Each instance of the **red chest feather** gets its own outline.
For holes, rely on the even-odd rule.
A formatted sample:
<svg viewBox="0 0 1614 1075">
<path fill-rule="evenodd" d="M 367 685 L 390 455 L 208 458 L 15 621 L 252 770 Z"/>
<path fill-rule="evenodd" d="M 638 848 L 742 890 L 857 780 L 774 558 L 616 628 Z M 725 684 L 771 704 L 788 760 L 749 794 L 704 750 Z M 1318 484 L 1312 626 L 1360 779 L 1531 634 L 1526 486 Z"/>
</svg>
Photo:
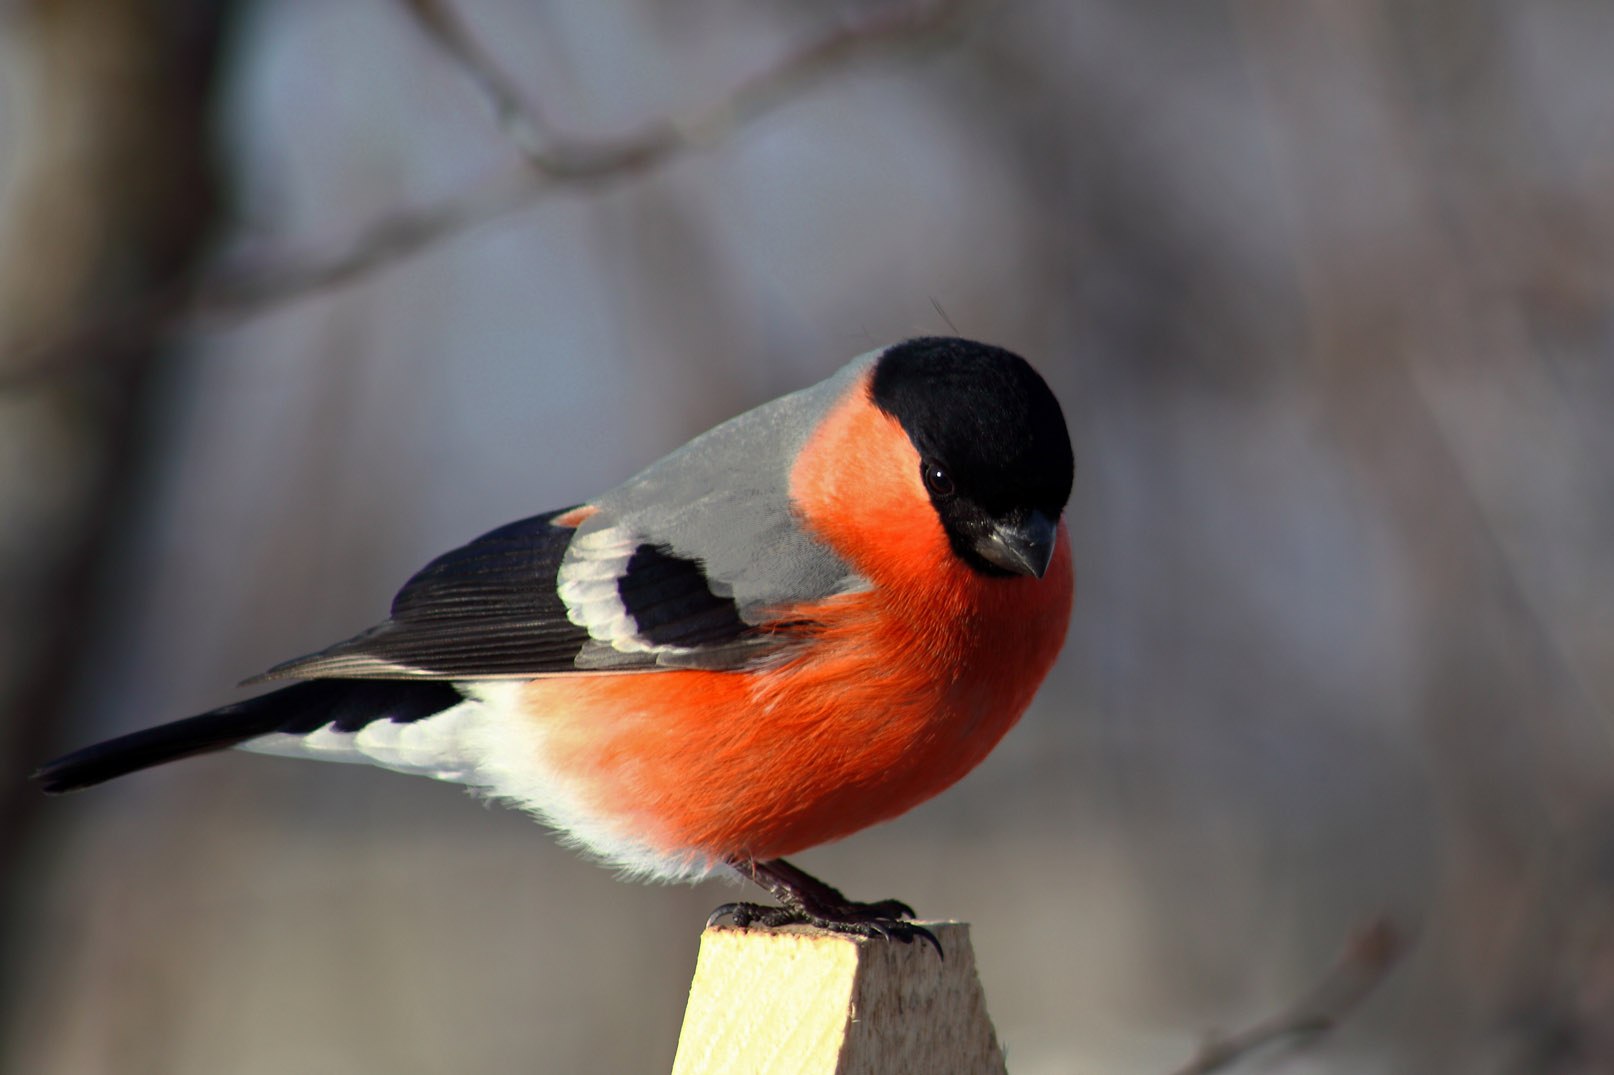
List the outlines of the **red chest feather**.
<svg viewBox="0 0 1614 1075">
<path fill-rule="evenodd" d="M 551 763 L 574 779 L 592 806 L 665 851 L 765 859 L 787 855 L 897 815 L 948 787 L 979 763 L 1022 714 L 1061 647 L 1071 607 L 1074 574 L 1064 525 L 1046 577 L 991 578 L 976 573 L 954 555 L 921 484 L 918 456 L 899 426 L 855 389 L 823 422 L 798 459 L 790 489 L 804 524 L 851 563 L 870 585 L 780 615 L 816 624 L 810 641 L 774 667 L 744 673 L 687 671 L 535 681 L 526 687 L 529 711 L 542 716 Z"/>
</svg>

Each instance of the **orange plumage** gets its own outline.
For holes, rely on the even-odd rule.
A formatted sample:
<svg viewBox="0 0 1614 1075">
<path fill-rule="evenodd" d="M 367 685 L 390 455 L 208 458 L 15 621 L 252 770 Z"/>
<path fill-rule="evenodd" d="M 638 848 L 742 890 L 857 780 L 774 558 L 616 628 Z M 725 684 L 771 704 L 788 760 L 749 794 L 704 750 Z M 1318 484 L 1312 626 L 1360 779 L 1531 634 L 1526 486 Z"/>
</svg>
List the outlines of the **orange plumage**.
<svg viewBox="0 0 1614 1075">
<path fill-rule="evenodd" d="M 300 681 L 234 705 L 88 747 L 46 765 L 38 774 L 49 792 L 76 790 L 148 766 L 224 747 L 369 763 L 463 783 L 527 810 L 603 861 L 639 876 L 667 879 L 739 874 L 765 887 L 782 905 L 729 904 L 718 910 L 740 924 L 802 922 L 856 934 L 935 941 L 899 902 L 855 903 L 781 858 L 895 816 L 950 786 L 982 760 L 1025 710 L 1063 642 L 1073 596 L 1072 551 L 1063 521 L 1075 466 L 1061 409 L 1044 380 L 1018 355 L 967 340 L 922 338 L 865 354 L 825 381 L 735 417 L 582 506 L 511 522 L 433 560 L 399 591 L 387 620 L 345 641 L 275 667 L 258 679 Z"/>
<path fill-rule="evenodd" d="M 578 791 L 597 809 L 666 853 L 708 859 L 777 859 L 898 815 L 950 786 L 978 764 L 1021 716 L 1062 645 L 1073 599 L 1073 571 L 1064 524 L 1045 578 L 989 579 L 953 556 L 919 479 L 919 456 L 898 424 L 856 390 L 832 410 L 799 455 L 791 477 L 791 498 L 804 525 L 848 560 L 871 586 L 779 612 L 781 620 L 810 622 L 810 645 L 774 666 L 752 673 L 681 671 L 645 676 L 547 677 L 527 684 L 522 700 L 531 720 L 545 724 L 551 765 L 578 778 Z"/>
</svg>

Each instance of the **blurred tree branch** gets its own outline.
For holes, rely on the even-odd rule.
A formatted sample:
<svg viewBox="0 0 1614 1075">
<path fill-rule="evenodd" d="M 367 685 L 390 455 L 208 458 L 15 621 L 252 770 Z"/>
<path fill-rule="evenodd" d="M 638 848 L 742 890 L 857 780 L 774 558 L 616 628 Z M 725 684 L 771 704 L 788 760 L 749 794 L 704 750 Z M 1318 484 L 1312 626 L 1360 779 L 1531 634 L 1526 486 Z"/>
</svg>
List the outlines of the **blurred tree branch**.
<svg viewBox="0 0 1614 1075">
<path fill-rule="evenodd" d="M 438 47 L 467 72 L 492 106 L 500 128 L 522 154 L 526 168 L 436 205 L 397 211 L 380 218 L 335 252 L 274 255 L 257 263 L 221 267 L 199 283 L 182 280 L 36 338 L 14 341 L 0 374 L 0 391 L 11 391 L 50 378 L 91 359 L 112 340 L 149 340 L 188 319 L 248 317 L 370 276 L 473 227 L 534 205 L 543 197 L 565 189 L 594 188 L 642 174 L 688 152 L 716 144 L 742 126 L 779 107 L 815 83 L 870 54 L 924 41 L 951 25 L 968 5 L 968 0 L 929 0 L 893 6 L 827 31 L 692 114 L 655 119 L 633 134 L 617 138 L 545 138 L 546 124 L 470 35 L 446 0 L 399 0 Z"/>
<path fill-rule="evenodd" d="M 1565 1040 L 1586 1039 L 1579 987 L 1535 966 L 1541 960 L 1568 977 L 1600 977 L 1541 940 L 1540 929 L 1557 926 L 1558 910 L 1537 891 L 1540 846 L 1608 847 L 1602 819 L 1609 815 L 1610 714 L 1606 689 L 1544 604 L 1539 574 L 1520 553 L 1519 505 L 1477 479 L 1488 467 L 1478 448 L 1509 427 L 1479 424 L 1479 409 L 1453 404 L 1458 393 L 1504 386 L 1511 410 L 1524 400 L 1567 400 L 1566 386 L 1531 310 L 1551 295 L 1553 319 L 1582 320 L 1606 334 L 1608 261 L 1597 193 L 1582 195 L 1571 182 L 1547 183 L 1525 164 L 1541 152 L 1536 118 L 1526 115 L 1508 77 L 1450 80 L 1442 94 L 1423 91 L 1430 72 L 1480 68 L 1474 54 L 1507 54 L 1504 7 L 1436 4 L 1470 20 L 1460 40 L 1392 4 L 1291 4 L 1246 0 L 1235 7 L 1247 54 L 1271 110 L 1280 160 L 1293 180 L 1302 286 L 1321 421 L 1366 497 L 1386 521 L 1407 565 L 1406 617 L 1418 650 L 1416 716 L 1429 747 L 1430 779 L 1450 817 L 1442 857 L 1445 884 L 1468 894 L 1444 915 L 1450 946 L 1463 954 L 1462 974 L 1530 1015 L 1506 1031 L 1530 1027 L 1531 1071 L 1582 1070 Z M 1320 91 L 1319 60 L 1355 73 L 1369 93 L 1352 150 L 1377 166 L 1353 178 L 1354 195 L 1387 207 L 1397 242 L 1363 241 L 1340 223 L 1338 177 L 1299 133 L 1325 126 L 1336 103 Z M 1560 898 L 1607 906 L 1608 878 L 1586 870 Z M 1574 242 L 1534 222 L 1543 205 L 1584 224 Z M 1586 463 L 1564 456 L 1557 464 L 1572 473 Z"/>
<path fill-rule="evenodd" d="M 449 0 L 399 0 L 435 44 L 462 68 L 475 86 L 487 99 L 499 127 L 522 154 L 541 170 L 544 153 L 543 145 L 550 132 L 543 118 L 510 78 L 478 44 Z"/>
<path fill-rule="evenodd" d="M 1342 955 L 1320 983 L 1283 1011 L 1231 1036 L 1215 1038 L 1206 1044 L 1194 1060 L 1171 1075 L 1211 1075 L 1243 1061 L 1264 1050 L 1282 1045 L 1292 1048 L 1303 1047 L 1334 1028 L 1355 1010 L 1378 986 L 1402 958 L 1406 949 L 1405 939 L 1388 919 L 1379 918 L 1362 927 L 1349 939 Z"/>
<path fill-rule="evenodd" d="M 11 144 L 16 175 L 0 228 L 0 379 L 17 374 L 16 358 L 35 340 L 57 338 L 97 312 L 188 276 L 210 241 L 221 193 L 216 180 L 211 112 L 221 48 L 238 6 L 209 0 L 32 0 L 9 11 L 7 27 L 19 41 L 18 115 L 26 117 L 25 133 Z M 101 338 L 94 360 L 0 398 L 0 714 L 0 863 L 17 862 L 41 797 L 23 775 L 42 759 L 85 677 L 94 674 L 84 658 L 97 616 L 99 574 L 116 553 L 145 458 L 139 450 L 154 370 L 163 353 L 153 336 Z M 16 899 L 24 869 L 6 873 L 0 900 Z"/>
</svg>

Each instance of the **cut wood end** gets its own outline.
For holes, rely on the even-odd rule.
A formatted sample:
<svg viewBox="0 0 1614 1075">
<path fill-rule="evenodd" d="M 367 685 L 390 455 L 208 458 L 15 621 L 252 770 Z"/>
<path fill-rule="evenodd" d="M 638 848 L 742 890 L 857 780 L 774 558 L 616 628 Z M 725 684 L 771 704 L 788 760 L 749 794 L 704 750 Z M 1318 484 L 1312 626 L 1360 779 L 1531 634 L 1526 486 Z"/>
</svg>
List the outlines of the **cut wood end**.
<svg viewBox="0 0 1614 1075">
<path fill-rule="evenodd" d="M 707 928 L 703 937 L 673 1071 L 675 1075 L 866 1075 L 896 1071 L 956 1072 L 965 1075 L 1002 1075 L 1005 1065 L 976 972 L 968 925 L 952 922 L 922 923 L 936 935 L 947 957 L 943 960 L 923 941 L 908 943 L 852 937 L 809 928 L 747 929 L 725 926 Z"/>
</svg>

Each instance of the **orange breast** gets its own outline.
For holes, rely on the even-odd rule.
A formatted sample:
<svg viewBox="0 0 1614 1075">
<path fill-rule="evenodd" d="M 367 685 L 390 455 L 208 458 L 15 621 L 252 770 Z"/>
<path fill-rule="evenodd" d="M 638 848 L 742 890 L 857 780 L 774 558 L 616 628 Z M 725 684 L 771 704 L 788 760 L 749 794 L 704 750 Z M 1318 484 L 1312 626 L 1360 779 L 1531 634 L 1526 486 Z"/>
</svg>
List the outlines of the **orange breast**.
<svg viewBox="0 0 1614 1075">
<path fill-rule="evenodd" d="M 777 665 L 751 672 L 678 671 L 637 675 L 564 676 L 538 680 L 525 686 L 525 708 L 544 723 L 548 765 L 574 779 L 588 807 L 664 851 L 708 858 L 784 856 L 895 816 L 951 785 L 981 761 L 1025 710 L 1063 642 L 1072 601 L 1073 575 L 1068 535 L 1062 524 L 1055 556 L 1044 579 L 980 577 L 954 556 L 920 482 L 918 457 L 899 426 L 855 391 L 824 422 L 792 472 L 791 494 L 804 522 L 870 581 L 869 588 L 780 612 L 783 618 L 814 621 L 811 639 Z"/>
</svg>

